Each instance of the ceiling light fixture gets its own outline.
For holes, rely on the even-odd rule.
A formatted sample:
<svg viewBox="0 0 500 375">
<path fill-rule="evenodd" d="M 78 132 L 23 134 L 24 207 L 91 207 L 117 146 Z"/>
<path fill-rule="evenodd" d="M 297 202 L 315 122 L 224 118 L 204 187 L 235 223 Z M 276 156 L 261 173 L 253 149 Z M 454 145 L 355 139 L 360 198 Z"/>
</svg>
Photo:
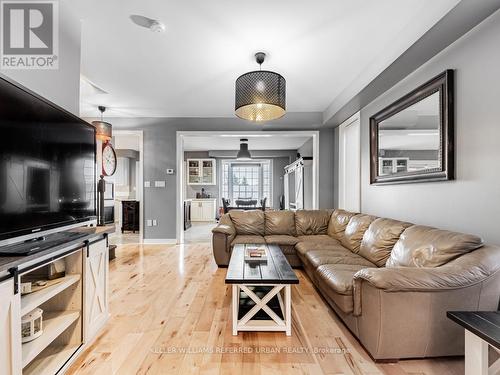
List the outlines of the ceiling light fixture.
<svg viewBox="0 0 500 375">
<path fill-rule="evenodd" d="M 107 107 L 102 106 L 98 106 L 98 108 L 101 114 L 101 118 L 100 121 L 92 121 L 92 125 L 96 128 L 96 138 L 103 141 L 108 141 L 112 139 L 112 127 L 111 123 L 110 123 L 103 121 L 103 113 L 105 112 L 106 108 Z"/>
<path fill-rule="evenodd" d="M 244 74 L 237 78 L 235 86 L 235 113 L 240 118 L 256 122 L 271 121 L 279 118 L 285 115 L 286 109 L 286 82 L 284 77 L 277 73 L 270 71 L 261 70 L 261 66 L 265 59 L 266 54 L 262 52 L 255 53 L 256 62 L 260 65 L 260 70 L 249 72 Z"/>
<path fill-rule="evenodd" d="M 240 148 L 237 154 L 236 159 L 242 161 L 251 160 L 252 158 L 250 153 L 248 149 L 248 139 L 240 139 Z"/>
</svg>

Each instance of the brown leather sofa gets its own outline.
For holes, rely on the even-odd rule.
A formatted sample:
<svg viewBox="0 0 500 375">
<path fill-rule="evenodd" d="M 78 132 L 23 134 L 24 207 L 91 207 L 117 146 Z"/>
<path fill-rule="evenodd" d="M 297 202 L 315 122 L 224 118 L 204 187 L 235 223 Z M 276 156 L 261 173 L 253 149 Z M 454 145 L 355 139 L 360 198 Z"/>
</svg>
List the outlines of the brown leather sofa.
<svg viewBox="0 0 500 375">
<path fill-rule="evenodd" d="M 292 266 L 303 267 L 318 290 L 374 359 L 392 359 L 460 355 L 464 353 L 463 329 L 446 318 L 446 310 L 497 310 L 500 296 L 500 248 L 484 244 L 479 237 L 394 220 L 338 210 L 292 211 L 232 211 L 222 217 L 218 226 L 213 229 L 213 253 L 218 266 L 227 266 L 233 246 L 238 243 L 261 243 L 278 244 Z"/>
</svg>

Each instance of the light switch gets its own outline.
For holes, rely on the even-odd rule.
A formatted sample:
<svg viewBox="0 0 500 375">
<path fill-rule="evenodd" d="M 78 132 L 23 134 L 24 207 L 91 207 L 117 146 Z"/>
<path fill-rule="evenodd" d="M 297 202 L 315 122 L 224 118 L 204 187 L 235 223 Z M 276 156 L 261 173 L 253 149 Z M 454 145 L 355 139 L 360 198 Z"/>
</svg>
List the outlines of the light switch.
<svg viewBox="0 0 500 375">
<path fill-rule="evenodd" d="M 175 173 L 174 169 L 167 169 L 166 171 L 167 175 L 173 175 Z"/>
<path fill-rule="evenodd" d="M 151 187 L 150 181 L 144 181 L 144 187 L 148 188 Z"/>
<path fill-rule="evenodd" d="M 166 187 L 166 181 L 162 180 L 164 181 L 155 181 L 155 187 L 160 188 Z"/>
<path fill-rule="evenodd" d="M 157 220 L 155 219 L 152 220 L 152 225 L 155 226 L 157 226 Z"/>
<path fill-rule="evenodd" d="M 149 227 L 153 226 L 152 225 L 152 220 L 148 219 L 147 221 L 146 219 L 146 225 Z"/>
</svg>

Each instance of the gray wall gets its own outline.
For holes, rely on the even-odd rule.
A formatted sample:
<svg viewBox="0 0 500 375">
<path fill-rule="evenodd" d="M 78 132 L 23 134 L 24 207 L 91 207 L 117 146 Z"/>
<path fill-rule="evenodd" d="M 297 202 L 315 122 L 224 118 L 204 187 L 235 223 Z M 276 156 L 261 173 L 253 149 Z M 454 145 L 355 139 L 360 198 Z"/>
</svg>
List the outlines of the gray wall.
<svg viewBox="0 0 500 375">
<path fill-rule="evenodd" d="M 405 220 L 479 235 L 489 242 L 500 244 L 500 175 L 499 171 L 500 159 L 500 75 L 498 71 L 500 64 L 500 11 L 497 12 L 420 68 L 367 106 L 361 110 L 362 164 L 362 211 L 371 214 Z M 383 186 L 370 186 L 369 181 L 369 117 L 421 84 L 447 69 L 455 69 L 455 86 L 456 180 L 448 182 L 425 183 Z"/>
<path fill-rule="evenodd" d="M 266 125 L 254 124 L 242 121 L 235 118 L 113 118 L 111 121 L 115 129 L 135 129 L 144 131 L 144 179 L 149 181 L 160 180 L 166 180 L 166 188 L 144 188 L 144 197 L 145 219 L 158 219 L 158 227 L 145 227 L 145 239 L 171 239 L 176 237 L 176 176 L 167 176 L 165 172 L 167 168 L 176 168 L 176 131 L 200 130 L 207 131 L 224 131 L 279 130 L 286 126 L 290 130 L 314 130 L 321 117 L 320 114 L 312 113 L 307 115 L 303 114 L 287 114 L 288 121 L 287 125 L 282 120 Z M 333 139 L 333 129 L 320 129 L 320 151 L 319 202 L 321 208 L 331 208 L 333 204 L 333 175 L 330 171 L 332 167 L 334 158 Z"/>
<path fill-rule="evenodd" d="M 59 3 L 59 69 L 55 70 L 1 70 L 1 73 L 11 78 L 29 89 L 53 102 L 76 115 L 79 116 L 79 98 L 80 88 L 79 84 L 80 72 L 81 34 L 81 23 L 71 11 L 71 7 L 70 0 L 61 0 Z"/>
</svg>

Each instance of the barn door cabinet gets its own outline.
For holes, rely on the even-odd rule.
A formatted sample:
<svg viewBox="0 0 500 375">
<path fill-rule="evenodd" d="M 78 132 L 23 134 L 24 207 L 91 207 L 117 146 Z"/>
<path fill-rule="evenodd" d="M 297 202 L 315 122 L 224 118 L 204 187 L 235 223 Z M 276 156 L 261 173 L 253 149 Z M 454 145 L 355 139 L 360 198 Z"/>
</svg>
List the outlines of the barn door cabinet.
<svg viewBox="0 0 500 375">
<path fill-rule="evenodd" d="M 91 344 L 105 324 L 109 316 L 108 301 L 108 245 L 107 236 L 94 236 L 82 244 L 55 251 L 37 259 L 27 259 L 26 264 L 16 264 L 10 277 L 3 272 L 0 286 L 0 375 L 42 375 L 63 374 L 80 353 Z M 26 331 L 21 324 L 22 317 L 36 309 L 42 309 L 42 334 L 28 342 L 22 342 L 22 331 Z M 40 279 L 47 280 L 47 284 L 43 288 L 35 289 L 30 293 L 21 295 L 21 284 Z M 64 275 L 55 279 L 47 279 L 47 270 L 54 268 L 64 269 Z"/>
<path fill-rule="evenodd" d="M 106 242 L 102 240 L 89 244 L 86 258 L 85 259 L 85 314 L 85 340 L 88 341 L 92 340 L 107 321 L 109 315 L 108 302 L 108 248 Z"/>
<path fill-rule="evenodd" d="M 0 374 L 21 374 L 22 370 L 21 363 L 21 330 L 20 307 L 20 294 L 14 292 L 14 279 L 9 279 L 0 283 L 0 370 Z"/>
</svg>

